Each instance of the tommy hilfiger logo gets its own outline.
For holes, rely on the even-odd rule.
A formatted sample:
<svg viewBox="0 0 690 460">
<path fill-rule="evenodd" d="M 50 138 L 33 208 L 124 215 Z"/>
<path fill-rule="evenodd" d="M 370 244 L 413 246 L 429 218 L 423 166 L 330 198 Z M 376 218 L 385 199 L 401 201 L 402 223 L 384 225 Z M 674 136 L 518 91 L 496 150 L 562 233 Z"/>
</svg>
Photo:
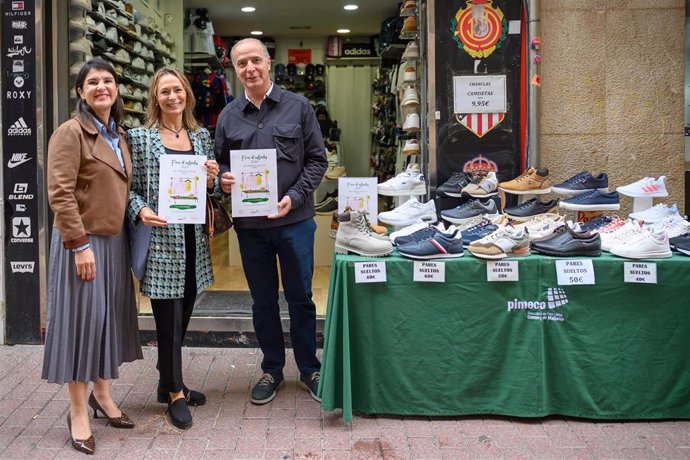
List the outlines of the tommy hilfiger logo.
<svg viewBox="0 0 690 460">
<path fill-rule="evenodd" d="M 10 126 L 7 132 L 8 136 L 28 136 L 32 134 L 32 129 L 28 127 L 22 116 L 17 121 Z"/>
<path fill-rule="evenodd" d="M 11 169 L 16 167 L 31 160 L 33 158 L 28 156 L 28 153 L 13 153 L 11 158 L 10 159 L 7 164 L 7 167 Z"/>
</svg>

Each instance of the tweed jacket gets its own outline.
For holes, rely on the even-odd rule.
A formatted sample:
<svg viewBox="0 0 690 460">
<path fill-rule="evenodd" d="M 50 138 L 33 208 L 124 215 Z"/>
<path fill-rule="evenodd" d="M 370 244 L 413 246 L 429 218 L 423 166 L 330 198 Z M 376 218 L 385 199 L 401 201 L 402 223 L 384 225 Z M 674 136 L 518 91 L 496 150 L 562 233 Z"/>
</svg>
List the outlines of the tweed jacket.
<svg viewBox="0 0 690 460">
<path fill-rule="evenodd" d="M 143 294 L 153 299 L 171 299 L 184 297 L 185 275 L 185 241 L 183 224 L 168 224 L 167 227 L 153 227 L 145 275 L 140 282 L 140 289 Z M 133 177 L 129 204 L 127 212 L 128 218 L 135 222 L 139 220 L 138 214 L 141 209 L 147 206 L 157 213 L 158 209 L 159 167 L 159 157 L 166 154 L 158 128 L 136 128 L 128 131 L 126 136 L 132 152 Z M 214 282 L 210 253 L 209 237 L 203 232 L 203 226 L 199 224 L 195 226 L 196 256 L 196 284 L 198 294 Z M 213 149 L 210 136 L 206 129 L 202 128 L 195 131 L 188 131 L 195 155 L 205 156 L 209 159 L 214 159 Z M 217 177 L 213 193 L 217 198 L 222 196 Z"/>
<path fill-rule="evenodd" d="M 128 198 L 132 167 L 129 150 L 124 138 L 124 131 L 118 127 L 120 137 L 119 146 L 124 162 L 124 170 L 108 141 L 100 135 L 91 121 L 85 123 L 76 117 L 60 125 L 51 136 L 48 147 L 47 170 L 47 187 L 49 204 L 54 214 L 54 225 L 59 231 L 66 249 L 76 248 L 89 242 L 88 234 L 105 235 L 118 235 L 122 230 Z"/>
</svg>

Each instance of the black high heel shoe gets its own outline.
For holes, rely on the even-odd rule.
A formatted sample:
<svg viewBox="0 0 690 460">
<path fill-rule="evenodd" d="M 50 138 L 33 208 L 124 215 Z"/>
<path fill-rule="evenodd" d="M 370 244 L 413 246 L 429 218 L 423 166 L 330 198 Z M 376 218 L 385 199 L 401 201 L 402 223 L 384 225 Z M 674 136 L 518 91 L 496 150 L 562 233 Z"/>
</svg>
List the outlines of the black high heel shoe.
<svg viewBox="0 0 690 460">
<path fill-rule="evenodd" d="M 94 418 L 98 418 L 98 412 L 101 412 L 105 417 L 110 425 L 116 428 L 120 428 L 129 429 L 134 428 L 135 424 L 124 412 L 121 412 L 121 416 L 116 418 L 111 418 L 102 408 L 96 399 L 92 391 L 89 397 L 88 401 L 89 405 L 94 411 Z"/>
<path fill-rule="evenodd" d="M 75 439 L 72 435 L 71 426 L 71 413 L 68 412 L 67 417 L 67 423 L 70 433 L 70 438 L 71 444 L 74 449 L 78 451 L 89 455 L 93 455 L 95 450 L 95 440 L 92 434 L 88 439 L 82 440 Z"/>
</svg>

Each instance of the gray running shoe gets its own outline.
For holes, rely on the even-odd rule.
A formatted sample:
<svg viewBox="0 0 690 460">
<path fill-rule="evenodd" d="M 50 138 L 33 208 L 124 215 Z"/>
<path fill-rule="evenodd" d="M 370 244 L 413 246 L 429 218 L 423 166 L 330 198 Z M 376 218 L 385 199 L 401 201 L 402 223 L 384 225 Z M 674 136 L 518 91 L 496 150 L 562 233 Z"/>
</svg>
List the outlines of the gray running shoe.
<svg viewBox="0 0 690 460">
<path fill-rule="evenodd" d="M 492 199 L 473 199 L 455 208 L 447 210 L 441 211 L 442 218 L 454 224 L 460 224 L 479 215 L 498 216 L 499 212 L 496 202 Z"/>
</svg>

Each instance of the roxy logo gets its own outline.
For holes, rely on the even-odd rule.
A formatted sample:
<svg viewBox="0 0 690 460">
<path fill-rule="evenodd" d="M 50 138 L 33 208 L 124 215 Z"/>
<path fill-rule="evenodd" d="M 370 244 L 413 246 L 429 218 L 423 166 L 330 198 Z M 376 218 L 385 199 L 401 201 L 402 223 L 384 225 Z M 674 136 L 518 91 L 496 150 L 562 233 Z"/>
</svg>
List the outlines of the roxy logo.
<svg viewBox="0 0 690 460">
<path fill-rule="evenodd" d="M 8 136 L 30 136 L 32 133 L 32 131 L 21 116 L 17 121 L 10 126 L 7 132 Z"/>
<path fill-rule="evenodd" d="M 34 273 L 35 262 L 23 261 L 10 261 L 12 273 Z"/>
</svg>

